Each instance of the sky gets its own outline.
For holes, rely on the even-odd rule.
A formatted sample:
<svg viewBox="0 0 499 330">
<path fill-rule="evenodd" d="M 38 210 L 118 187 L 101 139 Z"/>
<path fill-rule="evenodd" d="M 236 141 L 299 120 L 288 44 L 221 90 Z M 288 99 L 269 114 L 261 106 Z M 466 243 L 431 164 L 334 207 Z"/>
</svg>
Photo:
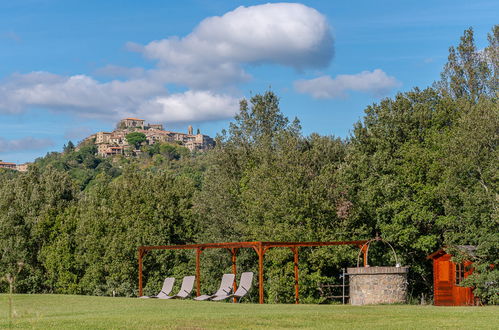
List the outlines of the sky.
<svg viewBox="0 0 499 330">
<path fill-rule="evenodd" d="M 499 17 L 499 1 L 399 1 L 305 1 L 293 3 L 258 1 L 185 0 L 181 1 L 150 0 L 146 1 L 124 0 L 26 0 L 12 1 L 0 0 L 0 160 L 19 163 L 29 162 L 51 151 L 59 151 L 70 140 L 76 143 L 94 132 L 112 130 L 119 119 L 132 116 L 144 119 L 149 123 L 162 123 L 167 130 L 186 132 L 188 124 L 213 137 L 227 126 L 238 110 L 239 100 L 272 89 L 280 98 L 281 111 L 291 119 L 299 117 L 305 136 L 314 133 L 348 138 L 354 123 L 362 119 L 366 107 L 396 93 L 429 86 L 438 79 L 447 58 L 449 45 L 457 45 L 464 30 L 473 27 L 478 48 L 487 47 L 486 37 Z"/>
</svg>

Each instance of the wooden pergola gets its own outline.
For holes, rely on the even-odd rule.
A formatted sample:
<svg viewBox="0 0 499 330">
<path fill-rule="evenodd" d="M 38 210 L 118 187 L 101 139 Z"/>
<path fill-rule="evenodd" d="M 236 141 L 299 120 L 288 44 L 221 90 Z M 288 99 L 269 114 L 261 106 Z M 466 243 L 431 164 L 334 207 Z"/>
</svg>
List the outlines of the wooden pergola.
<svg viewBox="0 0 499 330">
<path fill-rule="evenodd" d="M 191 249 L 196 251 L 196 295 L 200 296 L 200 258 L 203 250 L 217 248 L 222 249 L 226 249 L 231 253 L 232 261 L 232 270 L 235 276 L 237 271 L 236 262 L 237 251 L 241 248 L 247 248 L 254 249 L 257 254 L 259 259 L 258 264 L 259 303 L 264 304 L 264 256 L 268 249 L 277 247 L 290 248 L 294 255 L 295 299 L 295 303 L 299 304 L 299 286 L 298 251 L 299 247 L 318 247 L 344 245 L 353 245 L 358 246 L 363 254 L 364 267 L 367 263 L 366 256 L 366 246 L 367 240 L 359 240 L 357 241 L 341 241 L 319 242 L 265 242 L 261 241 L 249 242 L 213 243 L 182 245 L 150 246 L 140 246 L 138 249 L 138 274 L 139 296 L 143 296 L 143 276 L 142 271 L 144 255 L 151 250 L 170 250 Z M 234 281 L 234 291 L 238 289 Z"/>
</svg>

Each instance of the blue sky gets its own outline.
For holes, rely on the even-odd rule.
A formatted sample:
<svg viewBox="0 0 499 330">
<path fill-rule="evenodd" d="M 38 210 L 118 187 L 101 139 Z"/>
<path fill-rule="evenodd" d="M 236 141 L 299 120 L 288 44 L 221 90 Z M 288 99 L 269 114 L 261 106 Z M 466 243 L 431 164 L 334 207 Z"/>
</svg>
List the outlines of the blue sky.
<svg viewBox="0 0 499 330">
<path fill-rule="evenodd" d="M 427 86 L 437 79 L 446 59 L 449 46 L 457 44 L 464 30 L 470 26 L 474 27 L 476 42 L 480 48 L 486 47 L 486 36 L 499 17 L 499 1 L 305 1 L 298 3 L 268 3 L 264 1 L 131 1 L 104 1 L 22 0 L 24 1 L 0 1 L 0 159 L 19 163 L 33 160 L 50 151 L 59 151 L 68 140 L 76 142 L 94 132 L 111 130 L 119 118 L 130 115 L 141 117 L 152 123 L 161 122 L 169 130 L 186 131 L 189 124 L 212 136 L 226 127 L 237 108 L 238 99 L 271 89 L 281 97 L 281 110 L 290 118 L 299 117 L 304 132 L 347 137 L 354 123 L 361 119 L 366 106 L 398 92 Z"/>
</svg>

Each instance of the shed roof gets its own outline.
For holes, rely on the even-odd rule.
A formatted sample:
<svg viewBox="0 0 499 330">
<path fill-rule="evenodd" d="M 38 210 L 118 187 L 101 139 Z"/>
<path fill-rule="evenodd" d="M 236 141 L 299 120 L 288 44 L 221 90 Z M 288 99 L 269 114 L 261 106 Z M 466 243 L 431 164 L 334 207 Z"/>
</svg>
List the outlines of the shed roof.
<svg viewBox="0 0 499 330">
<path fill-rule="evenodd" d="M 475 256 L 476 246 L 470 245 L 457 245 L 452 247 L 452 248 L 456 249 L 461 253 L 470 256 Z M 427 259 L 435 259 L 443 255 L 447 254 L 448 253 L 444 250 L 449 248 L 451 247 L 444 247 L 427 256 Z"/>
</svg>

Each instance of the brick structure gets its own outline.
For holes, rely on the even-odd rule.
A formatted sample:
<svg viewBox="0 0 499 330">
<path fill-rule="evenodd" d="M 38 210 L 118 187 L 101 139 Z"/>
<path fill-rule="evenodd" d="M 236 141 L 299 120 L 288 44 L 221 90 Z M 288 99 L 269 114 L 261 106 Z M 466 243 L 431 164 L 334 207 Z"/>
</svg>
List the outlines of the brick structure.
<svg viewBox="0 0 499 330">
<path fill-rule="evenodd" d="M 349 276 L 350 288 L 350 305 L 382 304 L 405 303 L 407 295 L 407 276 L 409 267 L 359 267 L 355 268 L 348 268 L 347 272 Z"/>
</svg>

